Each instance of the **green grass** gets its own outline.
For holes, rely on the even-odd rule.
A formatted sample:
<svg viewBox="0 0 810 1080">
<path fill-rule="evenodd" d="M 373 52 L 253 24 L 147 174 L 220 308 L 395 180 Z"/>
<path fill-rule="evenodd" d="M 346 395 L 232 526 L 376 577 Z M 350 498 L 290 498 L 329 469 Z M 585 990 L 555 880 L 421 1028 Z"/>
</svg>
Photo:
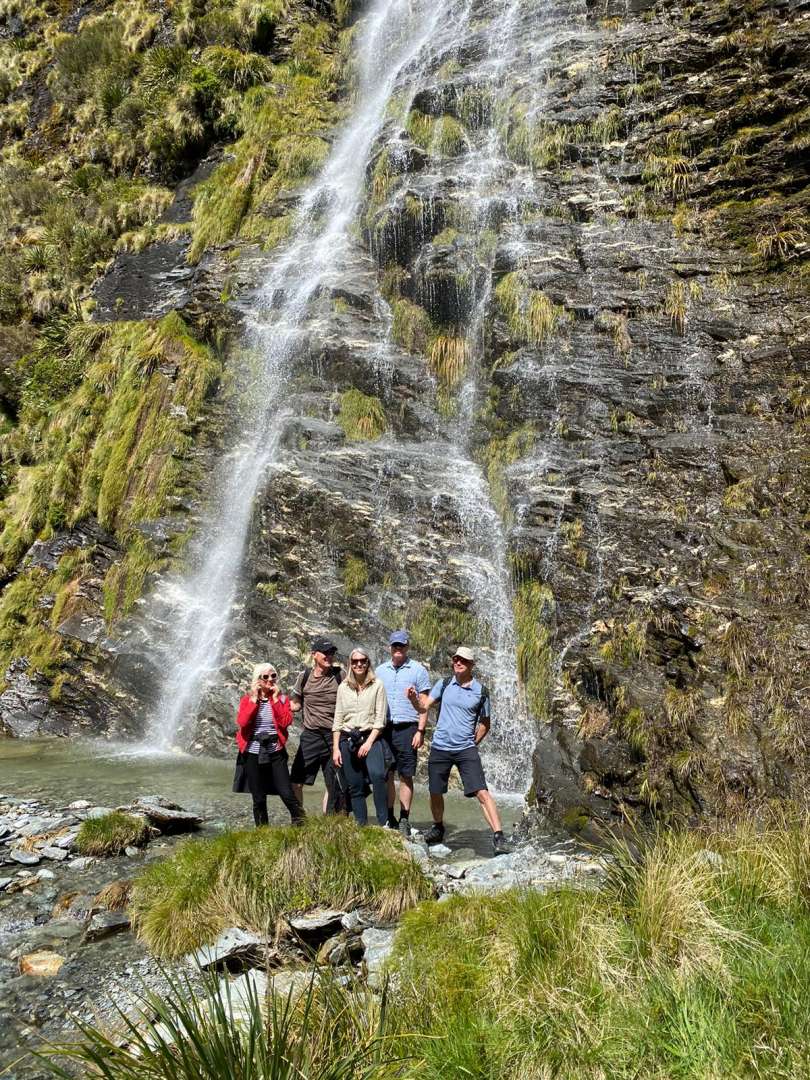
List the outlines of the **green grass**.
<svg viewBox="0 0 810 1080">
<path fill-rule="evenodd" d="M 544 892 L 512 890 L 496 895 L 462 895 L 421 903 L 402 914 L 383 995 L 373 995 L 358 983 L 340 988 L 328 977 L 313 982 L 297 1001 L 249 998 L 242 1023 L 233 1024 L 228 987 L 206 976 L 202 986 L 174 978 L 164 999 L 147 993 L 141 1010 L 152 1022 L 121 1018 L 124 1038 L 84 1024 L 78 1041 L 49 1051 L 50 1070 L 66 1080 L 73 1065 L 84 1075 L 120 1080 L 204 1080 L 232 1076 L 245 1080 L 514 1080 L 801 1080 L 807 1073 L 810 1026 L 806 992 L 810 977 L 810 821 L 806 817 L 695 832 L 659 831 L 611 843 L 603 884 L 591 889 L 567 885 Z M 303 860 L 294 852 L 294 829 L 266 829 L 188 845 L 166 863 L 149 868 L 136 886 L 134 908 L 163 882 L 162 907 L 151 905 L 149 913 L 169 941 L 182 916 L 210 917 L 226 876 L 271 907 L 284 887 L 292 889 L 287 904 L 325 877 L 334 884 L 336 859 L 342 859 L 341 881 L 355 869 L 358 836 L 400 851 L 398 839 L 375 829 L 359 830 L 349 823 L 323 818 L 296 835 L 309 852 Z M 185 893 L 165 872 L 185 857 Z M 317 878 L 309 861 L 328 848 Z M 205 850 L 212 858 L 188 857 Z"/>
<path fill-rule="evenodd" d="M 340 401 L 340 410 L 337 418 L 347 438 L 351 441 L 367 441 L 379 438 L 383 433 L 387 425 L 384 407 L 379 399 L 352 388 L 341 394 Z"/>
<path fill-rule="evenodd" d="M 342 577 L 346 593 L 351 596 L 357 595 L 363 591 L 368 583 L 369 575 L 368 566 L 363 559 L 353 555 L 348 555 L 342 570 Z"/>
<path fill-rule="evenodd" d="M 440 605 L 432 601 L 421 603 L 410 623 L 411 637 L 414 648 L 427 656 L 435 653 L 443 647 L 447 652 L 461 644 L 469 644 L 477 641 L 480 632 L 477 620 L 471 613 L 445 604 Z"/>
<path fill-rule="evenodd" d="M 499 313 L 506 319 L 510 332 L 516 340 L 532 344 L 541 344 L 555 333 L 561 325 L 568 321 L 568 315 L 561 306 L 555 304 L 540 290 L 531 288 L 523 271 L 513 271 L 503 277 L 495 289 L 494 296 Z"/>
<path fill-rule="evenodd" d="M 93 856 L 116 855 L 129 846 L 141 846 L 146 843 L 149 837 L 149 826 L 145 818 L 120 811 L 113 811 L 100 817 L 87 819 L 81 824 L 76 840 L 76 848 L 82 855 Z"/>
<path fill-rule="evenodd" d="M 116 1080 L 309 1080 L 373 1080 L 396 1075 L 396 1053 L 384 1036 L 387 1025 L 386 1005 L 360 986 L 348 989 L 314 975 L 309 988 L 298 998 L 272 995 L 266 1003 L 251 984 L 243 998 L 211 974 L 197 978 L 167 975 L 168 987 L 164 997 L 147 990 L 135 1001 L 135 1011 L 117 1013 L 116 1035 L 108 1029 L 80 1022 L 78 1041 L 48 1047 L 39 1059 L 50 1075 L 72 1080 L 78 1075 Z"/>
<path fill-rule="evenodd" d="M 805 1001 L 810 967 L 810 832 L 807 821 L 759 832 L 751 826 L 716 834 L 663 833 L 616 847 L 606 884 L 595 892 L 566 887 L 543 894 L 514 891 L 494 897 L 454 897 L 444 902 L 424 904 L 404 917 L 394 950 L 391 1010 L 402 1032 L 418 1031 L 419 1067 L 405 1074 L 427 1080 L 459 1075 L 491 1080 L 510 1077 L 620 1080 L 742 1080 L 746 1077 L 798 1080 L 806 1075 L 810 1021 Z"/>
<path fill-rule="evenodd" d="M 385 919 L 393 918 L 431 894 L 431 885 L 416 862 L 403 850 L 399 838 L 376 828 L 359 829 L 352 821 L 333 817 L 309 820 L 302 826 L 225 833 L 212 840 L 192 840 L 182 845 L 172 857 L 147 869 L 134 883 L 130 908 L 136 933 L 158 957 L 177 957 L 213 941 L 225 927 L 236 926 L 264 933 L 273 928 L 282 914 L 320 906 L 351 907 L 362 905 Z"/>
</svg>

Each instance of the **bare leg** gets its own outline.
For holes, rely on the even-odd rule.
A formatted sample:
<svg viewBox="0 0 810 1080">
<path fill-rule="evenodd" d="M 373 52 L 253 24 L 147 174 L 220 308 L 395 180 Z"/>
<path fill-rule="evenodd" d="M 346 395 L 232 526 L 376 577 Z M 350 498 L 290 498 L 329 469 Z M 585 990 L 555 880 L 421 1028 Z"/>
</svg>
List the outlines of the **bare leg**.
<svg viewBox="0 0 810 1080">
<path fill-rule="evenodd" d="M 436 795 L 430 794 L 430 800 L 431 810 L 434 823 L 440 824 L 443 822 L 444 804 L 444 799 L 442 795 Z"/>
<path fill-rule="evenodd" d="M 396 799 L 396 789 L 393 769 L 388 773 L 387 780 L 387 803 L 389 811 L 392 811 L 395 805 Z"/>
<path fill-rule="evenodd" d="M 489 791 L 484 788 L 475 793 L 481 807 L 484 816 L 494 833 L 502 831 L 502 826 L 496 804 Z"/>
<path fill-rule="evenodd" d="M 329 794 L 328 790 L 324 792 L 322 803 L 322 812 L 325 816 L 328 808 L 329 798 Z"/>
<path fill-rule="evenodd" d="M 414 788 L 414 783 L 412 778 L 404 778 L 400 778 L 399 789 L 399 794 L 401 809 L 409 813 L 412 803 Z"/>
</svg>

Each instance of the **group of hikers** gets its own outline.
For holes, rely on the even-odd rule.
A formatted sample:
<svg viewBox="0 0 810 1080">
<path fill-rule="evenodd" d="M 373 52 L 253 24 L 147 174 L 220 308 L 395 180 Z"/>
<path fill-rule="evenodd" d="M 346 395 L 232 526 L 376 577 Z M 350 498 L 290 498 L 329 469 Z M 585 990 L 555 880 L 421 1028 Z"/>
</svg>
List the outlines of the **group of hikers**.
<svg viewBox="0 0 810 1080">
<path fill-rule="evenodd" d="M 327 636 L 312 640 L 312 665 L 301 671 L 289 696 L 282 691 L 275 666 L 264 662 L 254 667 L 250 690 L 239 702 L 236 739 L 239 752 L 233 790 L 251 792 L 255 825 L 268 825 L 268 795 L 280 796 L 295 824 L 304 821 L 303 785 L 312 785 L 322 771 L 326 789 L 323 806 L 324 813 L 350 813 L 361 826 L 368 822 L 367 797 L 371 791 L 378 825 L 411 836 L 410 820 L 418 751 L 423 746 L 429 711 L 439 708 L 428 761 L 428 782 L 433 823 L 425 837 L 428 845 L 444 841 L 444 798 L 453 766 L 458 770 L 465 796 L 475 797 L 492 832 L 494 854 L 509 852 L 498 810 L 486 783 L 478 747 L 489 731 L 491 720 L 489 693 L 473 674 L 475 652 L 463 645 L 452 653 L 452 674 L 431 684 L 427 669 L 409 656 L 410 634 L 400 629 L 389 636 L 390 659 L 374 668 L 369 652 L 359 646 L 351 650 L 347 675 L 335 662 L 337 647 Z M 297 751 L 290 768 L 286 744 L 294 713 L 302 714 L 303 726 Z M 398 776 L 399 816 L 395 815 Z"/>
</svg>

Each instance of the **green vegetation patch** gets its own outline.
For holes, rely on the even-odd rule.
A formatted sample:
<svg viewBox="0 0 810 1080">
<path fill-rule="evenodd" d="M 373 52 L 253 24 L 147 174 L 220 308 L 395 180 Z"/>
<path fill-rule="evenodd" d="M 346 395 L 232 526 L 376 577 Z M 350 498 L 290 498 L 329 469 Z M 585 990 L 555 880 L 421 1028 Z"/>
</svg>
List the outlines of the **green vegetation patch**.
<svg viewBox="0 0 810 1080">
<path fill-rule="evenodd" d="M 497 307 L 500 313 L 506 320 L 510 331 L 517 340 L 532 344 L 541 344 L 555 333 L 569 318 L 563 307 L 552 302 L 543 291 L 531 287 L 524 272 L 518 270 L 505 275 L 496 287 L 494 294 Z"/>
<path fill-rule="evenodd" d="M 362 558 L 349 554 L 343 568 L 342 577 L 346 593 L 351 596 L 361 593 L 365 588 L 369 579 L 369 573 L 368 566 Z"/>
<path fill-rule="evenodd" d="M 82 855 L 93 856 L 106 856 L 119 854 L 128 846 L 142 846 L 149 840 L 149 825 L 144 817 L 130 814 L 120 811 L 113 811 L 100 817 L 86 819 L 81 825 L 76 840 L 77 849 Z"/>
<path fill-rule="evenodd" d="M 505 480 L 505 470 L 530 452 L 534 444 L 536 434 L 533 426 L 527 423 L 504 437 L 494 437 L 484 448 L 482 454 L 492 499 L 495 506 L 502 518 L 506 519 L 509 514 L 509 506 L 507 486 Z"/>
<path fill-rule="evenodd" d="M 386 429 L 387 421 L 383 405 L 377 397 L 368 395 L 353 387 L 340 395 L 340 410 L 337 418 L 347 438 L 351 441 L 367 441 L 379 438 Z"/>
<path fill-rule="evenodd" d="M 544 893 L 512 891 L 495 897 L 470 896 L 423 904 L 403 918 L 391 964 L 392 1008 L 401 1032 L 419 1032 L 412 1045 L 421 1059 L 411 1075 L 427 1080 L 466 1075 L 489 1078 L 546 1076 L 580 1080 L 614 1077 L 742 1078 L 749 1076 L 783 1078 L 803 1076 L 809 1032 L 804 990 L 810 973 L 810 910 L 806 888 L 810 856 L 807 820 L 785 828 L 700 834 L 666 833 L 613 847 L 605 883 L 599 890 L 564 888 Z"/>
<path fill-rule="evenodd" d="M 440 646 L 450 649 L 462 644 L 468 644 L 477 641 L 479 632 L 478 620 L 471 613 L 449 605 L 429 601 L 420 605 L 410 623 L 410 630 L 412 642 L 415 648 L 426 655 L 435 653 Z"/>
<path fill-rule="evenodd" d="M 550 694 L 552 678 L 552 631 L 549 624 L 556 607 L 550 587 L 532 579 L 519 585 L 514 600 L 515 626 L 518 639 L 517 656 L 518 675 L 525 690 L 530 711 L 538 719 L 547 719 L 550 714 Z"/>
<path fill-rule="evenodd" d="M 321 906 L 341 908 L 363 906 L 383 919 L 392 919 L 431 894 L 431 884 L 419 866 L 403 848 L 399 837 L 376 828 L 360 828 L 351 820 L 332 816 L 307 820 L 303 827 L 280 827 L 225 833 L 211 840 L 188 840 L 173 856 L 146 869 L 133 886 L 131 911 L 137 934 L 158 957 L 177 957 L 213 941 L 223 929 L 233 925 L 265 934 L 282 915 Z"/>
</svg>

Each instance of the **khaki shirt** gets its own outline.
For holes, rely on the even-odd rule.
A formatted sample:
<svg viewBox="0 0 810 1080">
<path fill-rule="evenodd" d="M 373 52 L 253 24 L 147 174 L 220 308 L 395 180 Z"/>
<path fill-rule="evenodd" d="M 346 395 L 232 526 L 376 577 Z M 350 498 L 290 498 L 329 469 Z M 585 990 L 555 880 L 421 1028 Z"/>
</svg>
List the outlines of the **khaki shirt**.
<svg viewBox="0 0 810 1080">
<path fill-rule="evenodd" d="M 388 707 L 385 688 L 381 680 L 375 678 L 370 683 L 366 683 L 359 691 L 352 689 L 346 681 L 342 682 L 338 688 L 333 727 L 332 731 L 340 731 L 381 729 L 385 728 Z"/>
<path fill-rule="evenodd" d="M 310 672 L 302 691 L 301 686 L 305 675 L 301 671 L 291 694 L 292 698 L 302 703 L 303 727 L 310 730 L 332 730 L 337 692 L 339 687 L 334 669 L 327 674 L 319 677 L 315 676 L 314 671 Z"/>
</svg>

